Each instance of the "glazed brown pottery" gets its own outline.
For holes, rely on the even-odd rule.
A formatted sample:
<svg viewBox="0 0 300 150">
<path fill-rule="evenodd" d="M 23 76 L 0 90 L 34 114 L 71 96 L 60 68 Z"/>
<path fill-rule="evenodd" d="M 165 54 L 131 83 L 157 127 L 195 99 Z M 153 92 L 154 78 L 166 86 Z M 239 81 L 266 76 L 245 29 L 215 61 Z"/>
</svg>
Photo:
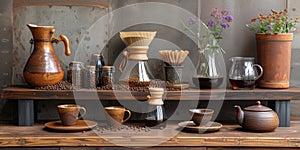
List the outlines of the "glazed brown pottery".
<svg viewBox="0 0 300 150">
<path fill-rule="evenodd" d="M 275 112 L 271 109 L 262 105 L 261 105 L 260 101 L 257 101 L 256 105 L 250 106 L 243 109 L 245 110 L 242 110 L 240 106 L 235 106 L 237 113 L 236 117 L 239 124 L 245 129 L 253 131 L 262 132 L 268 132 L 273 131 L 278 127 L 279 123 L 279 119 L 276 112 Z"/>
<path fill-rule="evenodd" d="M 214 110 L 210 109 L 190 109 L 189 111 L 191 112 L 193 116 L 192 115 L 192 120 L 197 126 L 202 125 L 204 126 L 205 125 L 211 121 L 212 116 L 214 112 Z"/>
<path fill-rule="evenodd" d="M 60 35 L 58 39 L 56 39 L 53 37 L 55 30 L 53 26 L 39 26 L 31 24 L 27 24 L 33 36 L 33 38 L 31 41 L 33 45 L 33 51 L 27 62 L 23 71 L 23 75 L 26 82 L 32 86 L 42 86 L 53 85 L 59 82 L 63 79 L 64 75 L 64 71 L 61 64 L 59 59 L 55 53 L 52 44 L 53 42 L 57 43 L 63 41 L 65 45 L 65 53 L 68 57 L 71 53 L 69 46 L 69 42 L 68 38 L 64 35 Z"/>
<path fill-rule="evenodd" d="M 63 105 L 59 105 L 57 106 L 60 118 L 61 121 L 63 125 L 68 126 L 74 125 L 76 124 L 78 119 L 80 119 L 86 114 L 86 110 L 85 108 L 75 104 L 65 104 Z M 83 113 L 78 117 L 80 110 L 83 110 Z"/>
<path fill-rule="evenodd" d="M 122 123 L 126 122 L 131 117 L 131 113 L 130 111 L 125 109 L 124 107 L 118 106 L 108 106 L 110 107 L 105 107 L 107 123 L 108 125 L 114 127 L 118 127 L 122 125 Z M 125 113 L 126 111 L 128 114 L 126 119 L 124 119 Z"/>
<path fill-rule="evenodd" d="M 293 36 L 293 33 L 287 33 L 283 34 L 256 34 L 258 64 L 260 64 L 264 70 L 264 72 L 259 84 L 260 87 L 269 88 L 289 88 L 290 72 L 291 52 Z"/>
</svg>

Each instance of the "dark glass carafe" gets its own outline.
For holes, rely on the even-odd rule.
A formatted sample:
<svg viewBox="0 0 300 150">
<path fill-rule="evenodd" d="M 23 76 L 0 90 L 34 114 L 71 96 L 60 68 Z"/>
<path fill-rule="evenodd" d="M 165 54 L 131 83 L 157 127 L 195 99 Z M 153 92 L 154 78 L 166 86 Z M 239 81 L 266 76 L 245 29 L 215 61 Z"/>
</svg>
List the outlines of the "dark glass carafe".
<svg viewBox="0 0 300 150">
<path fill-rule="evenodd" d="M 146 117 L 145 120 L 145 125 L 148 127 L 154 128 L 158 128 L 161 129 L 166 127 L 166 122 L 167 118 L 165 114 L 164 106 L 162 105 L 150 105 L 149 103 L 148 110 L 149 108 L 150 112 L 148 112 Z"/>
</svg>

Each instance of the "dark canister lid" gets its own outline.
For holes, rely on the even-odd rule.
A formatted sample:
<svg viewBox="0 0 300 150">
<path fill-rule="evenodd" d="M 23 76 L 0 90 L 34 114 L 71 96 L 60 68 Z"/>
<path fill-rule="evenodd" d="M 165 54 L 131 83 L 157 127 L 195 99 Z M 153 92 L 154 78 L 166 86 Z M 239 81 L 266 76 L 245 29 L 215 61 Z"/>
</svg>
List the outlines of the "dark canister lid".
<svg viewBox="0 0 300 150">
<path fill-rule="evenodd" d="M 259 112 L 266 111 L 272 111 L 272 109 L 268 107 L 261 105 L 261 103 L 262 102 L 258 101 L 257 100 L 256 105 L 254 105 L 244 108 L 244 110 L 251 111 L 255 111 Z"/>
</svg>

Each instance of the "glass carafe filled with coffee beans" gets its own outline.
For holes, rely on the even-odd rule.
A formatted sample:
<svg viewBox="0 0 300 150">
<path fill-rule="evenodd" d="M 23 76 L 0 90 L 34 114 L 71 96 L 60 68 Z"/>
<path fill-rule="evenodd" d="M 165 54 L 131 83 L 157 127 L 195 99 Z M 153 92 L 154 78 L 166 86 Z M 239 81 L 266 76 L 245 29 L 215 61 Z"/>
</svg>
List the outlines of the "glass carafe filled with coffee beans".
<svg viewBox="0 0 300 150">
<path fill-rule="evenodd" d="M 147 54 L 149 47 L 150 44 L 154 37 L 156 33 L 157 32 L 120 32 L 120 36 L 123 41 L 127 46 L 127 50 L 123 52 L 124 58 L 125 59 L 121 62 L 120 69 L 121 75 L 119 80 L 119 84 L 131 87 L 148 87 L 152 79 L 153 80 L 154 79 L 152 74 L 147 64 L 148 59 Z"/>
</svg>

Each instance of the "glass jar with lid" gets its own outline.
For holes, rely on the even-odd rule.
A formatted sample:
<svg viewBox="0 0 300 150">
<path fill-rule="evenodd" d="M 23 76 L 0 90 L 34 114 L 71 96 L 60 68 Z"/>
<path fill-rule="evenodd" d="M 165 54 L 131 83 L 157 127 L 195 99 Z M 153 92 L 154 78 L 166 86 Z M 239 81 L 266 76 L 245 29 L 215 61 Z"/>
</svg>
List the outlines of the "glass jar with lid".
<svg viewBox="0 0 300 150">
<path fill-rule="evenodd" d="M 76 89 L 80 89 L 82 85 L 83 72 L 82 71 L 84 68 L 84 64 L 81 62 L 76 61 L 72 61 L 69 63 L 69 67 L 67 75 L 67 81 L 73 84 L 71 85 Z"/>
<path fill-rule="evenodd" d="M 101 86 L 108 86 L 112 87 L 114 82 L 114 79 L 113 74 L 115 71 L 115 70 L 114 66 L 102 66 L 101 71 L 102 69 L 101 78 Z"/>
<path fill-rule="evenodd" d="M 91 89 L 95 89 L 96 87 L 96 71 L 95 73 L 96 67 L 94 66 L 87 65 L 89 66 L 86 66 L 84 77 L 84 82 L 85 88 Z"/>
</svg>

